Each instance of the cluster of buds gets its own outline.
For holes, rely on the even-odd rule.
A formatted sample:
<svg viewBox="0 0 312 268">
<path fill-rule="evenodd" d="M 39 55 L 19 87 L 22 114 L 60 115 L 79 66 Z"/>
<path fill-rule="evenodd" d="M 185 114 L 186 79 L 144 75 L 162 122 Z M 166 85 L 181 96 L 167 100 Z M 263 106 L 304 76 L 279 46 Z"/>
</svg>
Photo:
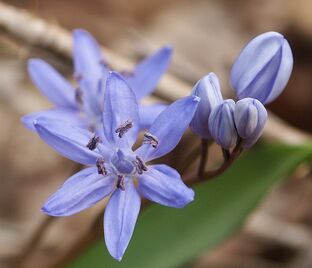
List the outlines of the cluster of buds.
<svg viewBox="0 0 312 268">
<path fill-rule="evenodd" d="M 231 72 L 231 86 L 235 91 L 238 98 L 237 102 L 231 99 L 223 100 L 218 77 L 212 72 L 200 80 L 194 87 L 192 94 L 199 96 L 201 101 L 190 126 L 193 131 L 204 139 L 212 139 L 224 149 L 229 150 L 236 146 L 239 142 L 243 148 L 249 148 L 254 145 L 261 135 L 263 131 L 267 118 L 267 112 L 264 105 L 276 99 L 281 93 L 285 87 L 289 79 L 292 70 L 293 62 L 292 52 L 287 41 L 281 34 L 274 32 L 268 32 L 258 36 L 249 42 L 245 48 L 243 49 L 233 65 Z"/>
</svg>

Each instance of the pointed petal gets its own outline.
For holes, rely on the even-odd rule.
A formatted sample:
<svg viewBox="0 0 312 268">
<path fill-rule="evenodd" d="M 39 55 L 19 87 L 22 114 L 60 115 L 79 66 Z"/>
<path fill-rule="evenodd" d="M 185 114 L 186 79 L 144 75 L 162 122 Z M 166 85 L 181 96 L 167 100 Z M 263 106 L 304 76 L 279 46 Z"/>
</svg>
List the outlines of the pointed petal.
<svg viewBox="0 0 312 268">
<path fill-rule="evenodd" d="M 138 105 L 135 96 L 133 92 L 129 87 L 124 80 L 119 74 L 115 72 L 111 72 L 107 80 L 104 102 L 104 111 L 103 115 L 104 127 L 104 132 L 106 137 L 112 144 L 116 144 L 119 148 L 126 147 L 132 147 L 137 138 L 138 133 L 139 129 L 139 122 Z M 121 127 L 128 122 L 132 122 L 132 126 L 123 134 L 121 138 L 119 137 L 117 129 Z"/>
<path fill-rule="evenodd" d="M 160 114 L 153 123 L 149 131 L 152 135 L 156 137 L 158 141 L 158 146 L 155 148 L 149 144 L 144 144 L 137 150 L 137 154 L 138 154 L 146 161 L 148 161 L 162 156 L 168 153 L 175 148 L 189 124 L 192 119 L 198 105 L 200 98 L 195 96 L 188 96 L 176 101 Z"/>
<path fill-rule="evenodd" d="M 30 59 L 28 62 L 28 72 L 33 82 L 38 88 L 44 96 L 45 96 L 53 103 L 57 106 L 67 108 L 76 108 L 75 95 L 75 91 L 69 82 L 50 65 L 46 62 L 40 59 Z"/>
<path fill-rule="evenodd" d="M 85 76 L 89 78 L 94 77 L 98 79 L 101 77 L 102 73 L 103 66 L 103 62 L 102 53 L 99 45 L 92 35 L 88 32 L 84 30 L 80 29 L 75 29 L 73 32 L 73 52 L 75 75 L 85 77 Z"/>
<path fill-rule="evenodd" d="M 34 121 L 34 125 L 40 137 L 49 145 L 55 150 L 62 155 L 72 160 L 82 164 L 89 165 L 95 165 L 97 158 L 102 157 L 98 152 L 98 148 L 93 151 L 89 150 L 86 146 L 94 135 L 94 134 L 84 129 L 76 127 L 71 126 L 61 121 L 54 121 L 41 117 Z"/>
<path fill-rule="evenodd" d="M 193 132 L 205 139 L 211 139 L 211 136 L 208 125 L 208 120 L 212 110 L 219 104 L 223 101 L 219 80 L 216 74 L 210 73 L 205 76 L 197 82 L 192 91 L 192 94 L 197 96 L 201 98 L 198 107 L 190 124 L 190 128 L 191 128 Z"/>
<path fill-rule="evenodd" d="M 101 92 L 102 91 L 101 82 L 106 83 L 106 79 L 108 75 L 108 69 L 104 63 L 101 50 L 99 45 L 92 35 L 88 32 L 84 30 L 80 29 L 73 30 L 73 50 L 74 66 L 75 74 L 79 83 L 80 89 L 81 87 L 84 103 L 85 109 L 89 110 L 96 114 L 102 113 L 101 101 L 100 103 L 99 100 L 102 97 Z"/>
<path fill-rule="evenodd" d="M 105 239 L 106 245 L 111 256 L 120 261 L 121 260 L 126 249 L 132 236 L 139 212 L 141 203 L 140 197 L 135 188 L 132 180 L 129 180 L 126 186 L 124 191 L 118 188 L 117 188 L 110 199 L 105 211 L 104 220 L 104 227 Z"/>
<path fill-rule="evenodd" d="M 36 132 L 33 122 L 36 118 L 43 117 L 44 117 L 51 120 L 61 120 L 65 122 L 69 123 L 74 126 L 83 127 L 85 127 L 85 124 L 82 119 L 79 115 L 77 111 L 75 110 L 69 109 L 55 108 L 53 109 L 46 110 L 44 111 L 31 113 L 26 115 L 21 118 L 21 120 L 25 127 L 32 131 Z"/>
<path fill-rule="evenodd" d="M 171 60 L 172 52 L 172 47 L 168 46 L 165 46 L 152 55 L 146 58 L 137 65 L 134 71 L 133 75 L 127 76 L 126 75 L 125 79 L 129 85 L 136 95 L 137 99 L 140 99 L 150 94 L 155 88 L 157 84 L 161 78 L 168 68 L 169 64 Z"/>
<path fill-rule="evenodd" d="M 111 176 L 104 176 L 98 173 L 95 167 L 86 168 L 70 177 L 63 185 L 60 189 L 55 192 L 52 196 L 50 196 L 42 208 L 42 211 L 47 214 L 53 216 L 68 216 L 74 214 L 90 207 L 104 198 L 110 194 L 115 188 L 115 178 Z"/>
<path fill-rule="evenodd" d="M 157 103 L 159 104 L 143 105 L 139 105 L 140 126 L 140 129 L 148 129 L 162 111 L 164 111 L 168 106 L 169 105 Z"/>
<path fill-rule="evenodd" d="M 189 203 L 194 200 L 194 191 L 186 186 L 183 182 L 178 172 L 174 169 L 166 165 L 155 165 L 151 166 L 148 166 L 148 170 L 141 175 L 139 177 L 138 191 L 146 198 L 154 202 L 167 206 L 172 207 L 179 208 L 183 207 Z"/>
</svg>

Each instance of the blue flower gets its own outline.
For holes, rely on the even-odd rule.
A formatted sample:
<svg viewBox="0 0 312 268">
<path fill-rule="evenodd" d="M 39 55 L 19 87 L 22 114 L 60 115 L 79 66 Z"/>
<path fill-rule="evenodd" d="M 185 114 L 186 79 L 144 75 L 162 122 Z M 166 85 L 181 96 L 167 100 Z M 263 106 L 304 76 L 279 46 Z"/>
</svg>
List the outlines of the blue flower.
<svg viewBox="0 0 312 268">
<path fill-rule="evenodd" d="M 234 111 L 234 117 L 236 129 L 238 134 L 242 140 L 242 144 L 244 148 L 249 148 L 254 145 L 261 135 L 263 131 L 267 118 L 267 112 L 265 108 L 261 102 L 256 99 L 248 98 L 240 100 L 236 103 Z"/>
<path fill-rule="evenodd" d="M 211 139 L 211 135 L 208 127 L 208 123 L 209 117 L 213 109 L 218 105 L 223 102 L 223 99 L 218 78 L 215 73 L 210 73 L 205 76 L 196 83 L 192 91 L 192 94 L 197 96 L 201 99 L 196 112 L 190 124 L 190 128 L 194 131 L 193 132 L 205 139 Z"/>
<path fill-rule="evenodd" d="M 109 73 L 107 80 L 104 101 L 103 121 L 105 141 L 95 134 L 84 129 L 57 121 L 50 120 L 45 117 L 37 118 L 34 122 L 37 131 L 41 138 L 62 155 L 79 163 L 91 166 L 77 173 L 68 179 L 60 189 L 47 200 L 42 209 L 46 213 L 53 216 L 68 216 L 90 207 L 102 199 L 111 194 L 104 217 L 105 242 L 110 253 L 116 260 L 121 260 L 131 238 L 139 212 L 141 203 L 140 196 L 163 205 L 178 208 L 183 207 L 194 199 L 194 192 L 184 184 L 177 171 L 166 165 L 148 165 L 147 162 L 167 154 L 176 146 L 190 122 L 198 105 L 199 98 L 195 96 L 188 96 L 173 103 L 158 116 L 144 136 L 143 144 L 136 150 L 131 150 L 137 139 L 139 128 L 139 116 L 137 100 L 133 92 L 121 76 L 116 73 Z"/>
<path fill-rule="evenodd" d="M 78 126 L 92 130 L 101 131 L 102 114 L 106 81 L 109 72 L 109 68 L 106 63 L 102 55 L 100 47 L 96 41 L 88 32 L 79 29 L 73 31 L 73 47 L 74 69 L 74 77 L 78 84 L 77 90 L 60 74 L 50 65 L 44 61 L 39 59 L 31 59 L 28 63 L 28 72 L 35 85 L 40 89 L 41 93 L 47 97 L 56 107 L 49 110 L 38 112 L 27 115 L 22 118 L 24 125 L 30 129 L 35 131 L 33 124 L 33 120 L 40 116 L 44 116 L 51 119 L 62 120 Z M 132 73 L 125 73 L 124 77 L 135 93 L 138 100 L 151 93 L 155 88 L 157 83 L 168 67 L 171 58 L 172 50 L 170 46 L 165 46 L 156 53 L 145 59 L 136 66 Z M 154 120 L 160 112 L 164 110 L 166 106 L 162 104 L 156 104 L 151 106 L 140 106 L 141 128 L 147 128 Z"/>
<path fill-rule="evenodd" d="M 234 118 L 235 103 L 232 99 L 225 100 L 213 109 L 210 115 L 209 120 L 209 128 L 211 135 L 217 144 L 218 144 L 224 149 L 228 150 L 232 148 L 237 144 L 238 140 L 238 136 L 235 125 Z"/>
<path fill-rule="evenodd" d="M 274 32 L 268 32 L 262 34 L 251 40 L 241 52 L 234 64 L 231 71 L 231 85 L 236 92 L 239 100 L 248 97 L 257 99 L 264 104 L 271 102 L 279 96 L 285 87 L 291 75 L 293 64 L 293 57 L 289 44 L 282 34 Z"/>
</svg>

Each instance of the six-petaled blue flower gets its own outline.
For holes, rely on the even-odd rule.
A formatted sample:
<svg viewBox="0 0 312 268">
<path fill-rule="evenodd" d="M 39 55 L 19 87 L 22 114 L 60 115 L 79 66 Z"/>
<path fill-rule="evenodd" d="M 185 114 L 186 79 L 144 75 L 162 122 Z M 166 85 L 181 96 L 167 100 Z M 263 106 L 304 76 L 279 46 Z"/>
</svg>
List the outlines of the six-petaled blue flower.
<svg viewBox="0 0 312 268">
<path fill-rule="evenodd" d="M 34 83 L 40 90 L 56 107 L 49 110 L 30 114 L 23 117 L 22 120 L 28 129 L 35 130 L 32 121 L 40 116 L 44 116 L 53 120 L 60 120 L 68 122 L 77 126 L 101 132 L 102 114 L 106 81 L 109 72 L 109 68 L 103 57 L 99 46 L 95 39 L 87 32 L 83 30 L 73 30 L 73 37 L 74 77 L 78 84 L 77 90 L 60 74 L 50 65 L 45 61 L 38 59 L 31 59 L 28 63 L 28 71 Z M 133 71 L 124 73 L 124 78 L 135 93 L 138 100 L 151 93 L 155 88 L 157 83 L 168 67 L 171 58 L 172 50 L 170 46 L 165 46 L 157 52 L 139 63 Z M 139 111 L 141 119 L 141 128 L 148 128 L 160 112 L 164 110 L 167 105 L 161 104 L 156 104 L 152 105 L 141 105 Z"/>
<path fill-rule="evenodd" d="M 108 75 L 104 99 L 104 109 L 103 116 L 105 141 L 95 133 L 43 117 L 35 119 L 34 124 L 40 137 L 59 153 L 79 163 L 91 166 L 77 173 L 67 180 L 61 188 L 47 200 L 42 209 L 46 213 L 53 216 L 68 216 L 87 208 L 111 194 L 104 217 L 105 242 L 110 253 L 116 260 L 121 260 L 132 235 L 141 205 L 140 195 L 152 201 L 168 206 L 179 208 L 184 206 L 193 200 L 194 192 L 184 184 L 177 171 L 166 165 L 148 165 L 147 162 L 160 157 L 168 153 L 176 146 L 190 122 L 198 105 L 199 100 L 198 96 L 189 96 L 177 101 L 172 104 L 156 118 L 149 131 L 144 134 L 143 144 L 137 149 L 133 151 L 133 146 L 137 138 L 139 130 L 139 115 L 136 97 L 122 77 L 115 72 Z"/>
</svg>

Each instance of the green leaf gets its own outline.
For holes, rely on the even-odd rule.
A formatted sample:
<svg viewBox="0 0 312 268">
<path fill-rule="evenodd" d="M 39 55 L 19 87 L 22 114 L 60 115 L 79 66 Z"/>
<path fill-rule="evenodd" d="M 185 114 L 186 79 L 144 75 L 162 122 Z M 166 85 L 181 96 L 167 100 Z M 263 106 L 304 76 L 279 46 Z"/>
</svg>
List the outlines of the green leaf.
<svg viewBox="0 0 312 268">
<path fill-rule="evenodd" d="M 288 146 L 282 145 L 268 146 L 246 153 L 225 173 L 216 179 L 199 184 L 195 188 L 196 193 L 194 202 L 182 209 L 175 209 L 154 205 L 143 211 L 139 218 L 133 238 L 129 245 L 123 260 L 119 263 L 109 256 L 102 239 L 83 255 L 74 262 L 70 267 L 74 268 L 89 267 L 104 267 L 167 268 L 178 267 L 191 260 L 206 250 L 217 245 L 236 231 L 242 224 L 248 215 L 273 185 L 292 171 L 298 165 L 312 156 L 312 145 L 303 146 Z"/>
</svg>

